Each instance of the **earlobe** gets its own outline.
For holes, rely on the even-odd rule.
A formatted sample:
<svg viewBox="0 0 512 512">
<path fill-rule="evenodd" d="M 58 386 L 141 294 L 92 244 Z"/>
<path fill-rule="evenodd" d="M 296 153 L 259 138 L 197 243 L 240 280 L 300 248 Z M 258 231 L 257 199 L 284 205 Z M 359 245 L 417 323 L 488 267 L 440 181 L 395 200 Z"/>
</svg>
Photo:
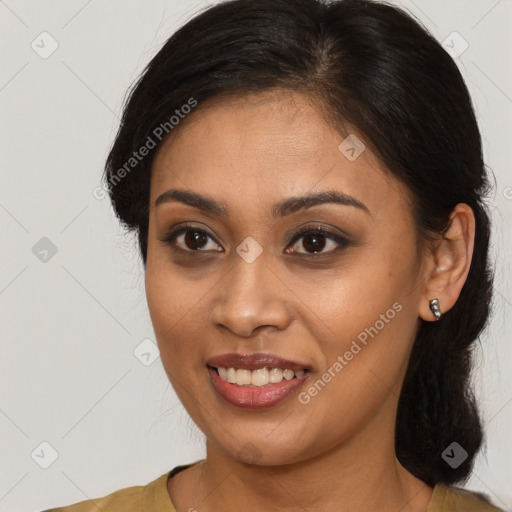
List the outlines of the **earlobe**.
<svg viewBox="0 0 512 512">
<path fill-rule="evenodd" d="M 441 311 L 439 300 L 436 297 L 435 299 L 431 299 L 429 302 L 429 307 L 436 321 L 441 319 L 441 318 L 443 314 Z"/>
<path fill-rule="evenodd" d="M 459 203 L 451 212 L 449 227 L 432 249 L 429 255 L 431 271 L 425 282 L 418 313 L 423 320 L 430 321 L 439 321 L 445 313 L 449 311 L 457 301 L 470 269 L 474 245 L 475 220 L 473 211 L 466 203 Z"/>
</svg>

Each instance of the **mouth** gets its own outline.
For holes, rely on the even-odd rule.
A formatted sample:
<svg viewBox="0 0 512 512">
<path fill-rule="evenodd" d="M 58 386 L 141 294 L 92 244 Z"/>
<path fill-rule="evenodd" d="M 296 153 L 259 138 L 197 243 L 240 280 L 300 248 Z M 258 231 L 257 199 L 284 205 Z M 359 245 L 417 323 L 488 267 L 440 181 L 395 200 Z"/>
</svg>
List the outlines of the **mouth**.
<svg viewBox="0 0 512 512">
<path fill-rule="evenodd" d="M 267 354 L 253 354 L 249 355 L 233 354 L 226 354 L 208 360 L 207 367 L 213 387 L 220 396 L 232 405 L 247 409 L 258 409 L 272 407 L 283 401 L 299 389 L 307 378 L 311 368 L 307 365 L 279 357 Z"/>
<path fill-rule="evenodd" d="M 255 387 L 263 387 L 282 382 L 283 380 L 287 381 L 299 378 L 305 374 L 307 370 L 294 371 L 287 368 L 283 369 L 278 367 L 270 368 L 263 367 L 259 369 L 251 370 L 240 368 L 228 367 L 230 368 L 218 367 L 208 367 L 215 370 L 221 379 L 227 382 L 238 386 Z"/>
</svg>

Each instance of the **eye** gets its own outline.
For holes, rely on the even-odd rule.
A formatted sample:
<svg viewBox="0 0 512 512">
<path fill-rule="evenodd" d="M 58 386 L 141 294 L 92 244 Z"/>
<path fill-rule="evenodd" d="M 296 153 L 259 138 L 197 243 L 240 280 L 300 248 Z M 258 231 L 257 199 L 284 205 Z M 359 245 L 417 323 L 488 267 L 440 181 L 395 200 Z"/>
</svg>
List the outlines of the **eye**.
<svg viewBox="0 0 512 512">
<path fill-rule="evenodd" d="M 192 225 L 185 225 L 169 233 L 165 238 L 160 240 L 179 250 L 190 252 L 204 252 L 211 251 L 222 252 L 222 249 L 215 248 L 215 246 L 219 247 L 207 232 Z"/>
<path fill-rule="evenodd" d="M 349 244 L 348 240 L 339 235 L 322 228 L 310 228 L 298 233 L 292 241 L 293 247 L 287 252 L 290 253 L 302 254 L 308 256 L 314 256 L 318 254 L 328 254 L 334 252 L 338 246 L 345 247 Z M 301 247 L 305 249 L 305 253 L 299 250 Z M 298 242 L 302 239 L 301 243 Z M 325 248 L 329 249 L 324 251 Z"/>
<path fill-rule="evenodd" d="M 296 234 L 291 243 L 291 249 L 285 250 L 289 254 L 299 254 L 307 256 L 316 257 L 329 254 L 335 251 L 338 246 L 345 247 L 350 244 L 347 239 L 337 234 L 319 227 L 306 229 Z M 204 230 L 192 225 L 182 225 L 179 229 L 173 230 L 166 236 L 161 241 L 169 245 L 175 250 L 192 253 L 205 252 L 222 252 L 223 250 L 215 241 L 211 235 Z M 303 253 L 300 249 L 301 245 L 305 250 Z M 298 243 L 302 238 L 302 244 Z"/>
</svg>

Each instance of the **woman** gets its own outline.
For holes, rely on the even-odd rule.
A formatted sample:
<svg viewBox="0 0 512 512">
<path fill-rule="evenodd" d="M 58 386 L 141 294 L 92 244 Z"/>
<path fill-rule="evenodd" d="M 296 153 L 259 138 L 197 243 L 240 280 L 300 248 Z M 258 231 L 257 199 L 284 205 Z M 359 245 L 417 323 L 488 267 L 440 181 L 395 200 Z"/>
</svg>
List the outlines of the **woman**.
<svg viewBox="0 0 512 512">
<path fill-rule="evenodd" d="M 468 91 L 454 61 L 431 35 L 404 12 L 390 5 L 362 0 L 232 0 L 207 9 L 174 34 L 149 64 L 127 100 L 122 123 L 107 161 L 105 178 L 114 208 L 123 225 L 138 232 L 150 313 L 165 371 L 185 408 L 206 437 L 206 459 L 178 467 L 145 486 L 125 488 L 106 496 L 54 511 L 266 511 L 486 511 L 497 510 L 485 497 L 454 486 L 468 478 L 484 435 L 469 384 L 472 345 L 488 320 L 493 276 L 488 264 L 489 220 L 483 203 L 487 187 L 480 136 Z"/>
</svg>

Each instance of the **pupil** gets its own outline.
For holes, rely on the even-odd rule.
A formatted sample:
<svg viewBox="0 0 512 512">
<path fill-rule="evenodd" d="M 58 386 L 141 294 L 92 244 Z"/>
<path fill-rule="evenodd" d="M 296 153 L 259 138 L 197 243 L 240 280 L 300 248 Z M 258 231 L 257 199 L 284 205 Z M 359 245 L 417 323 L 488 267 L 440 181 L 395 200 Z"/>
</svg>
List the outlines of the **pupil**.
<svg viewBox="0 0 512 512">
<path fill-rule="evenodd" d="M 185 236 L 185 242 L 188 247 L 193 249 L 198 247 L 194 247 L 194 244 L 198 244 L 199 248 L 204 246 L 207 242 L 207 237 L 205 234 L 198 231 L 188 231 Z"/>
<path fill-rule="evenodd" d="M 316 234 L 312 234 L 310 235 L 306 235 L 303 240 L 303 245 L 306 250 L 310 252 L 320 252 L 325 246 L 325 236 Z M 308 240 L 312 242 L 310 244 Z"/>
</svg>

